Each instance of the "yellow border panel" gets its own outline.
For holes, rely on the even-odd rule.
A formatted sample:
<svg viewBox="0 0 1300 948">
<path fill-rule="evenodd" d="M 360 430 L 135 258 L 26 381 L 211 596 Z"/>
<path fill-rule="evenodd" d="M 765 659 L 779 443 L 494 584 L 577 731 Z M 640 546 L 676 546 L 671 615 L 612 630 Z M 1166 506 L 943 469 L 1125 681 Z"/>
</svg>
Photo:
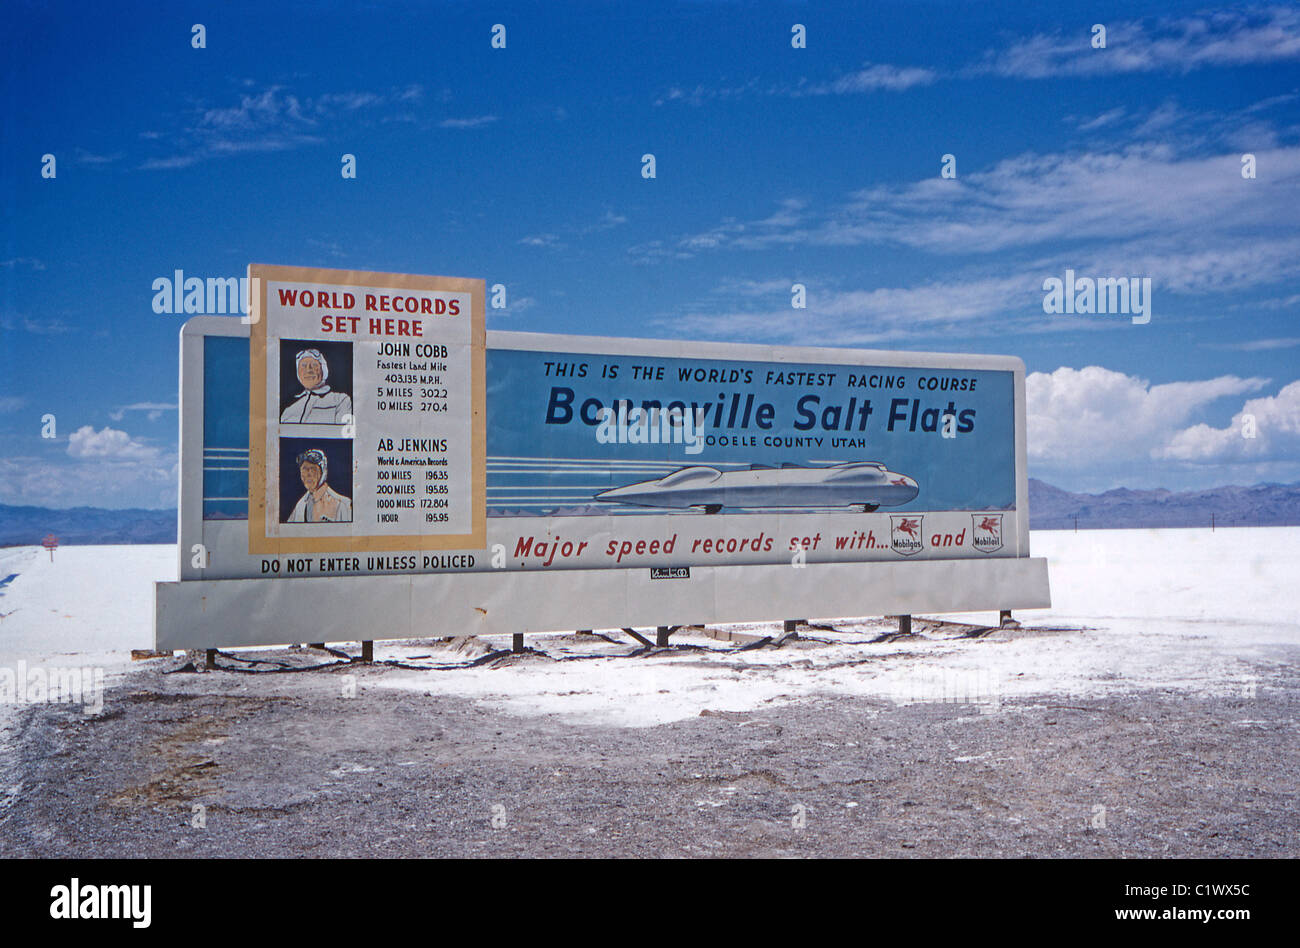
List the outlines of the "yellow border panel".
<svg viewBox="0 0 1300 948">
<path fill-rule="evenodd" d="M 341 553 L 484 548 L 486 541 L 486 369 L 485 280 L 477 279 L 250 264 L 248 270 L 254 310 L 250 317 L 250 437 L 248 547 L 249 554 L 320 553 Z M 473 467 L 471 490 L 471 530 L 469 534 L 384 536 L 366 535 L 346 537 L 296 538 L 267 536 L 266 474 L 267 466 L 266 368 L 267 328 L 265 319 L 267 282 L 277 281 L 467 293 L 472 295 L 470 343 L 471 377 L 471 460 Z"/>
</svg>

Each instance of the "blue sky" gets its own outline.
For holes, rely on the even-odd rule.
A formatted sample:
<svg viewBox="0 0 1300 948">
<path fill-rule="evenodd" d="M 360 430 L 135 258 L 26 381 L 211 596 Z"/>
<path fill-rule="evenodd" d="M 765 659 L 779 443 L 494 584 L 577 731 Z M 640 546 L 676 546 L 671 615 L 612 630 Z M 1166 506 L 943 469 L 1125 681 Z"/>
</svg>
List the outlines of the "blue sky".
<svg viewBox="0 0 1300 948">
<path fill-rule="evenodd" d="M 676 2 L 652 5 L 447 3 L 131 5 L 6 3 L 0 17 L 0 197 L 0 503 L 161 507 L 175 503 L 177 332 L 185 316 L 154 313 L 152 281 L 179 269 L 194 277 L 242 275 L 249 262 L 471 276 L 508 286 L 509 309 L 489 312 L 489 328 L 627 336 L 1016 354 L 1028 364 L 1031 475 L 1074 490 L 1300 481 L 1300 10 L 1295 6 L 1206 6 L 1186 4 L 857 4 Z M 1151 320 L 1043 313 L 1044 279 L 1078 275 L 1151 278 Z M 790 308 L 793 282 L 807 285 L 807 310 Z M 340 177 L 342 154 L 357 156 L 356 180 Z M 791 48 L 792 24 L 807 27 L 807 49 Z M 490 48 L 493 24 L 506 25 L 506 49 Z M 642 154 L 655 154 L 657 178 L 641 177 Z M 943 155 L 955 155 L 957 178 L 940 178 Z M 1090 46 L 1095 23 L 1107 26 L 1106 49 Z M 56 416 L 57 438 L 41 438 L 44 414 Z M 191 48 L 194 23 L 206 27 L 206 49 Z M 1256 155 L 1257 178 L 1241 177 L 1245 153 Z M 40 176 L 45 153 L 56 155 L 57 177 Z M 1256 438 L 1241 436 L 1245 414 L 1254 417 Z"/>
</svg>

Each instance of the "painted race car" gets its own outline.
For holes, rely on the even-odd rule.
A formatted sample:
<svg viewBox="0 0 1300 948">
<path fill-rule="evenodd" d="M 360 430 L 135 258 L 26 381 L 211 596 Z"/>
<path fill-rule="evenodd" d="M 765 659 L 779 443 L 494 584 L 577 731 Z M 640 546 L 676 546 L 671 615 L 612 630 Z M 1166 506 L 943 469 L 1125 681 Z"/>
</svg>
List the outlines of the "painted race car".
<svg viewBox="0 0 1300 948">
<path fill-rule="evenodd" d="M 747 470 L 724 471 L 708 466 L 688 466 L 659 479 L 639 482 L 596 494 L 596 500 L 649 507 L 702 509 L 705 513 L 716 514 L 726 508 L 779 508 L 846 507 L 871 512 L 882 506 L 897 506 L 909 502 L 919 494 L 919 488 L 915 480 L 887 469 L 883 463 L 867 460 L 819 467 L 784 464 L 779 467 L 755 464 Z"/>
</svg>

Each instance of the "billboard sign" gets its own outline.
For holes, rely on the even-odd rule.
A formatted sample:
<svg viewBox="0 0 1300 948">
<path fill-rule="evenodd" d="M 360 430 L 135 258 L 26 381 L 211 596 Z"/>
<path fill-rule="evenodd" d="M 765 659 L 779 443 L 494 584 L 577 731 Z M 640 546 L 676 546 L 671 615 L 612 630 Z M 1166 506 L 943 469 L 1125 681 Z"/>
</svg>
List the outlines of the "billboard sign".
<svg viewBox="0 0 1300 948">
<path fill-rule="evenodd" d="M 721 578 L 772 587 L 740 599 L 755 606 L 774 595 L 773 616 L 851 614 L 795 604 L 782 588 L 807 583 L 823 567 L 861 568 L 906 566 L 908 578 L 971 576 L 972 593 L 908 611 L 967 611 L 991 596 L 989 609 L 1046 604 L 1046 564 L 1029 560 L 1023 363 L 1008 357 L 621 339 L 482 331 L 483 281 L 254 267 L 252 327 L 221 317 L 192 318 L 182 331 L 181 582 L 260 581 L 239 595 L 293 597 L 284 587 L 330 578 L 382 577 L 459 597 L 500 597 L 489 625 L 513 617 L 588 629 L 599 613 L 633 625 L 631 597 L 691 599 L 708 587 L 691 621 L 740 621 L 719 611 Z M 571 603 L 549 620 L 528 595 Z M 1017 599 L 1009 575 L 1032 575 L 1034 588 Z M 415 620 L 408 614 L 390 636 L 407 636 Z M 939 564 L 966 563 L 956 574 Z"/>
</svg>

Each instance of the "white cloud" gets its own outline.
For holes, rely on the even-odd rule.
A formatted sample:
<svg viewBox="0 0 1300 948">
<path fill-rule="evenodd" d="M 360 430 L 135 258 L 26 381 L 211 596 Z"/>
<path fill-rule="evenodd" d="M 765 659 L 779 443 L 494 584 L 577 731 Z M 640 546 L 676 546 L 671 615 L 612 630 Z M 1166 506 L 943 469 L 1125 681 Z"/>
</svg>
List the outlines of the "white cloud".
<svg viewBox="0 0 1300 948">
<path fill-rule="evenodd" d="M 354 129 L 359 115 L 406 107 L 420 98 L 422 91 L 418 85 L 385 93 L 360 92 L 326 93 L 313 97 L 303 97 L 284 91 L 283 86 L 271 86 L 257 93 L 241 93 L 237 105 L 199 109 L 190 124 L 177 135 L 172 145 L 174 154 L 149 158 L 139 166 L 147 170 L 185 168 L 205 159 L 248 153 L 283 151 L 324 141 L 329 126 L 347 122 Z M 141 136 L 157 140 L 157 133 L 149 132 Z M 253 86 L 252 80 L 245 80 L 245 86 Z"/>
<path fill-rule="evenodd" d="M 310 237 L 306 239 L 306 244 L 334 258 L 346 258 L 348 255 L 337 241 L 322 240 Z"/>
<path fill-rule="evenodd" d="M 946 280 L 912 287 L 887 287 L 868 290 L 821 289 L 815 282 L 808 284 L 805 310 L 791 308 L 791 280 L 727 280 L 715 290 L 716 297 L 756 299 L 771 297 L 771 304 L 761 309 L 722 308 L 716 299 L 690 309 L 684 315 L 658 318 L 653 322 L 682 335 L 695 334 L 712 338 L 751 341 L 758 339 L 802 345 L 811 337 L 826 345 L 870 345 L 910 338 L 1029 331 L 1052 331 L 1065 325 L 1041 312 L 1041 276 L 1034 272 L 1022 272 L 1009 275 Z M 1106 322 L 1070 323 L 1072 329 L 1103 328 Z"/>
<path fill-rule="evenodd" d="M 354 111 L 361 108 L 376 105 L 383 101 L 383 97 L 373 93 L 365 92 L 351 92 L 347 93 L 330 93 L 322 95 L 314 101 L 313 106 L 318 113 L 326 113 L 336 108 L 346 111 Z"/>
<path fill-rule="evenodd" d="M 815 81 L 804 77 L 794 84 L 781 82 L 763 86 L 758 78 L 752 78 L 737 85 L 713 85 L 698 84 L 691 88 L 674 86 L 659 95 L 654 104 L 658 106 L 678 101 L 697 107 L 709 102 L 733 100 L 752 94 L 795 98 L 813 96 L 862 94 L 880 91 L 901 92 L 914 87 L 932 84 L 942 77 L 937 71 L 924 67 L 865 62 L 861 67 L 829 80 Z"/>
<path fill-rule="evenodd" d="M 1174 457 L 1168 453 L 1192 415 L 1218 399 L 1257 391 L 1267 384 L 1267 379 L 1221 376 L 1213 379 L 1152 385 L 1146 380 L 1093 365 L 1080 369 L 1061 367 L 1051 373 L 1030 373 L 1026 379 L 1029 459 L 1067 468 L 1113 463 L 1130 464 L 1152 459 Z"/>
<path fill-rule="evenodd" d="M 164 412 L 177 410 L 177 405 L 168 403 L 141 402 L 123 406 L 109 414 L 110 418 L 115 421 L 121 421 L 127 411 L 140 411 L 145 412 L 149 421 L 157 421 Z"/>
<path fill-rule="evenodd" d="M 494 123 L 498 121 L 498 117 L 494 115 L 485 115 L 468 118 L 451 118 L 443 120 L 439 123 L 439 127 L 460 129 L 475 128 Z"/>
<path fill-rule="evenodd" d="M 281 95 L 281 87 L 273 86 L 256 95 L 242 95 L 238 106 L 222 108 L 211 108 L 203 111 L 198 123 L 200 127 L 233 131 L 255 131 L 287 123 L 314 124 L 315 120 L 308 113 L 320 110 L 305 107 L 297 96 L 292 94 Z"/>
<path fill-rule="evenodd" d="M 690 259 L 694 254 L 661 239 L 657 239 L 634 245 L 628 248 L 627 252 L 633 264 L 651 264 L 660 262 L 664 260 L 679 260 Z"/>
<path fill-rule="evenodd" d="M 1208 229 L 1216 236 L 1276 225 L 1290 231 L 1292 209 L 1300 205 L 1300 148 L 1283 148 L 1257 154 L 1257 161 L 1270 167 L 1269 174 L 1251 182 L 1241 179 L 1240 154 L 1220 154 L 1179 160 L 1168 146 L 1143 145 L 1108 153 L 1021 155 L 950 181 L 933 176 L 904 187 L 878 187 L 855 192 L 842 212 L 812 233 L 816 242 L 846 244 L 883 240 L 938 252 L 990 252 L 1057 241 L 1089 239 L 1115 241 L 1153 235 L 1203 237 Z"/>
<path fill-rule="evenodd" d="M 585 234 L 604 231 L 617 227 L 627 222 L 628 218 L 609 209 L 607 209 L 598 222 L 582 229 L 580 233 Z"/>
<path fill-rule="evenodd" d="M 724 278 L 720 284 L 714 289 L 714 293 L 729 296 L 744 296 L 751 297 L 783 294 L 788 295 L 793 284 L 800 281 L 793 278 L 787 279 L 783 278 L 763 280 Z"/>
<path fill-rule="evenodd" d="M 954 78 L 975 78 L 990 75 L 1021 79 L 1099 76 L 1159 71 L 1185 73 L 1205 67 L 1226 67 L 1300 60 L 1300 12 L 1284 7 L 1107 23 L 1106 48 L 1094 49 L 1090 23 L 1082 23 L 1069 33 L 1039 33 L 1012 41 L 1008 46 L 988 52 L 982 60 L 949 75 Z M 796 83 L 774 83 L 763 86 L 757 77 L 736 85 L 673 86 L 656 97 L 655 106 L 681 101 L 697 107 L 709 102 L 730 100 L 751 94 L 793 97 L 899 91 L 934 83 L 945 76 L 932 68 L 867 62 L 860 68 L 827 81 L 801 79 Z M 1104 113 L 1082 130 L 1101 128 L 1123 115 L 1122 108 Z"/>
<path fill-rule="evenodd" d="M 26 332 L 38 335 L 56 335 L 74 332 L 75 328 L 57 318 L 49 318 L 37 320 L 25 315 L 21 315 L 21 324 L 12 319 L 0 317 L 0 329 L 9 330 L 20 328 Z"/>
<path fill-rule="evenodd" d="M 989 53 L 982 64 L 967 72 L 971 74 L 990 73 L 1007 77 L 1031 79 L 1092 76 L 1157 71 L 1186 73 L 1201 68 L 1271 63 L 1300 59 L 1300 12 L 1288 7 L 1274 7 L 1262 10 L 1226 11 L 1175 18 L 1107 23 L 1107 48 L 1092 49 L 1091 24 L 1083 24 L 1068 34 L 1038 34 L 1013 42 L 1009 47 Z"/>
<path fill-rule="evenodd" d="M 185 155 L 177 155 L 164 158 L 149 158 L 140 165 L 141 170 L 167 170 L 188 167 L 200 161 L 203 156 L 197 153 Z"/>
<path fill-rule="evenodd" d="M 78 147 L 74 151 L 74 159 L 78 164 L 91 165 L 96 165 L 109 164 L 122 158 L 123 156 L 121 152 L 108 155 L 103 155 L 90 152 L 82 148 Z"/>
<path fill-rule="evenodd" d="M 669 102 L 683 102 L 697 107 L 709 101 L 734 99 L 751 92 L 757 91 L 759 83 L 755 77 L 738 86 L 708 86 L 698 83 L 692 90 L 674 86 L 659 96 L 654 103 L 657 107 Z"/>
<path fill-rule="evenodd" d="M 525 246 L 542 247 L 562 247 L 558 235 L 551 233 L 543 233 L 526 236 L 517 242 Z"/>
<path fill-rule="evenodd" d="M 1231 351 L 1249 352 L 1266 351 L 1300 346 L 1300 337 L 1274 337 L 1230 343 L 1208 343 L 1202 344 L 1207 348 Z"/>
<path fill-rule="evenodd" d="M 982 60 L 949 75 L 953 78 L 974 78 L 991 75 L 1020 79 L 1087 77 L 1160 71 L 1185 73 L 1202 68 L 1265 64 L 1300 60 L 1300 10 L 1280 7 L 1106 23 L 1106 48 L 1094 49 L 1090 23 L 1082 23 L 1069 33 L 1032 34 L 986 54 Z M 658 95 L 655 106 L 680 101 L 694 106 L 756 94 L 792 97 L 898 91 L 931 84 L 946 76 L 931 68 L 868 62 L 858 69 L 829 80 L 800 79 L 797 83 L 774 83 L 763 86 L 757 77 L 736 85 L 675 86 Z M 1122 108 L 1098 116 L 1094 124 L 1080 126 L 1084 131 L 1103 127 L 1122 116 Z M 1275 96 L 1274 101 L 1286 101 L 1285 96 Z"/>
<path fill-rule="evenodd" d="M 1248 399 L 1229 425 L 1220 429 L 1202 423 L 1187 428 L 1174 435 L 1159 453 L 1160 457 L 1191 462 L 1216 463 L 1250 460 L 1279 460 L 1294 461 L 1300 458 L 1300 380 L 1284 386 L 1276 395 Z M 1253 429 L 1254 437 L 1247 436 Z"/>
<path fill-rule="evenodd" d="M 504 312 L 500 310 L 489 311 L 497 315 L 501 315 L 518 316 L 537 305 L 537 300 L 532 297 L 522 296 L 510 299 Z"/>
<path fill-rule="evenodd" d="M 805 94 L 845 94 L 871 92 L 880 90 L 903 91 L 914 86 L 931 84 L 939 78 L 938 73 L 928 68 L 865 63 L 861 69 L 842 76 L 828 83 L 817 85 L 805 90 Z"/>
<path fill-rule="evenodd" d="M 45 266 L 43 262 L 36 258 L 26 257 L 15 257 L 0 261 L 0 269 L 14 269 L 19 267 L 28 268 L 35 270 L 44 270 Z"/>
<path fill-rule="evenodd" d="M 130 437 L 126 432 L 108 427 L 96 432 L 93 426 L 84 425 L 69 436 L 67 453 L 74 458 L 86 460 L 107 460 L 152 461 L 161 455 L 158 449 L 141 444 Z"/>
<path fill-rule="evenodd" d="M 66 454 L 43 454 L 28 457 L 16 456 L 0 458 L 0 503 L 46 506 L 59 508 L 82 505 L 107 508 L 168 506 L 174 502 L 178 473 L 176 453 L 141 443 L 124 431 L 108 427 L 98 430 L 87 424 L 77 429 L 68 437 Z"/>
<path fill-rule="evenodd" d="M 1076 127 L 1081 131 L 1091 131 L 1114 124 L 1125 116 L 1127 110 L 1121 106 L 1102 113 L 1090 119 L 1085 120 L 1075 119 Z"/>
<path fill-rule="evenodd" d="M 776 209 L 765 218 L 747 222 L 726 218 L 720 223 L 707 231 L 682 237 L 670 246 L 660 239 L 629 248 L 629 252 L 637 262 L 654 262 L 661 259 L 688 259 L 700 251 L 724 248 L 749 249 L 765 249 L 773 245 L 797 243 L 807 239 L 805 210 L 807 203 L 804 199 L 790 197 L 778 200 Z"/>
<path fill-rule="evenodd" d="M 1300 278 L 1300 237 L 1294 236 L 1294 208 L 1300 207 L 1300 146 L 1258 152 L 1259 166 L 1269 171 L 1256 180 L 1243 180 L 1239 153 L 1179 159 L 1168 146 L 1145 145 L 1111 153 L 1021 155 L 949 181 L 934 175 L 906 185 L 880 186 L 853 192 L 841 206 L 824 212 L 811 211 L 802 199 L 786 198 L 770 216 L 752 221 L 725 220 L 709 229 L 668 242 L 656 241 L 629 249 L 638 262 L 688 258 L 712 251 L 769 249 L 790 246 L 899 245 L 942 255 L 1001 256 L 988 278 L 1006 275 L 1006 252 L 1048 249 L 1053 256 L 1036 262 L 1039 281 L 1068 267 L 1082 274 L 1149 277 L 1159 292 L 1194 293 L 1234 290 Z"/>
<path fill-rule="evenodd" d="M 1215 247 L 1204 249 L 1189 245 L 1195 240 L 1189 236 L 1183 240 L 1163 238 L 1146 241 L 1134 241 L 1112 247 L 1101 246 L 1090 258 L 1088 265 L 1092 271 L 1100 274 L 1150 276 L 1157 290 L 1188 294 L 1233 291 L 1300 278 L 1300 237 L 1275 238 L 1235 237 L 1220 236 Z"/>
<path fill-rule="evenodd" d="M 134 507 L 155 508 L 173 506 L 176 501 L 177 469 L 174 455 L 165 455 L 152 460 L 115 460 L 111 464 L 79 461 L 51 462 L 49 457 L 18 457 L 0 458 L 0 503 L 61 508 L 79 506 L 111 508 Z"/>
<path fill-rule="evenodd" d="M 606 208 L 603 214 L 593 223 L 585 225 L 575 225 L 559 224 L 560 233 L 545 232 L 529 235 L 520 239 L 518 243 L 525 246 L 551 248 L 559 250 L 567 249 L 566 239 L 575 241 L 590 235 L 611 230 L 621 226 L 629 221 L 626 216 Z"/>
</svg>

